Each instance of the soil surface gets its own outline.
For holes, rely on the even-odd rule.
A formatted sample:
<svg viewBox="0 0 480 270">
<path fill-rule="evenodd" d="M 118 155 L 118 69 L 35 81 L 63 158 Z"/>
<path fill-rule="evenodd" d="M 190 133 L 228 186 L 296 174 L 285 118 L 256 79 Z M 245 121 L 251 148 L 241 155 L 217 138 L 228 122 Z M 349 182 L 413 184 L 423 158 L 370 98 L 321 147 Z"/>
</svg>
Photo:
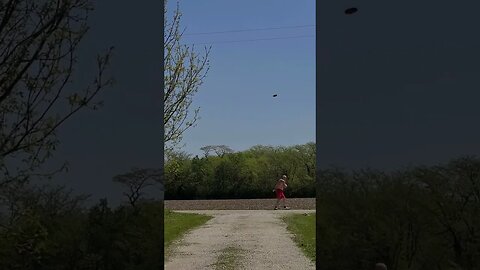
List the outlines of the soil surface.
<svg viewBox="0 0 480 270">
<path fill-rule="evenodd" d="M 173 244 L 164 268 L 168 270 L 225 269 L 247 269 L 251 270 L 258 269 L 316 269 L 313 261 L 306 257 L 293 241 L 293 235 L 287 230 L 286 225 L 280 218 L 284 215 L 298 213 L 307 213 L 316 212 L 313 210 L 189 210 L 177 212 L 199 213 L 214 216 L 206 224 L 189 232 L 180 240 Z M 273 200 L 263 201 L 254 200 L 247 203 L 234 202 L 223 204 L 218 201 L 214 203 L 210 202 L 209 207 L 216 208 L 223 205 L 230 207 L 245 208 L 245 206 L 271 209 Z M 224 254 L 226 250 L 233 250 L 239 253 L 234 256 L 238 258 L 233 265 L 219 267 L 219 259 L 232 254 Z M 180 203 L 167 205 L 165 206 L 187 207 L 186 203 Z M 196 205 L 200 207 L 208 207 L 202 203 Z M 314 202 L 302 207 L 314 205 Z"/>
<path fill-rule="evenodd" d="M 273 198 L 271 199 L 247 199 L 225 200 L 165 200 L 165 208 L 173 210 L 272 210 L 277 200 Z M 293 209 L 315 210 L 315 198 L 287 198 L 287 205 Z"/>
</svg>

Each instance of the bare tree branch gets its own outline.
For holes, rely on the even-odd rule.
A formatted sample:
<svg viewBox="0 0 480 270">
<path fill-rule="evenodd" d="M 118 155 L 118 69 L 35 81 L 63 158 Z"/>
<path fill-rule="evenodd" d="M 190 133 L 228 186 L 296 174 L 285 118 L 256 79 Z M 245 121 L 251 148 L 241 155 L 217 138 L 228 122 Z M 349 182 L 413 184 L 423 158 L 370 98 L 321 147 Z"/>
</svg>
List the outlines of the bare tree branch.
<svg viewBox="0 0 480 270">
<path fill-rule="evenodd" d="M 196 52 L 194 46 L 185 45 L 181 42 L 184 30 L 180 31 L 181 15 L 179 3 L 177 2 L 176 10 L 174 10 L 171 23 L 167 18 L 167 10 L 165 7 L 165 23 L 164 46 L 165 56 L 164 60 L 165 68 L 164 111 L 164 124 L 165 130 L 164 141 L 166 145 L 166 149 L 173 149 L 182 139 L 184 132 L 194 125 L 199 118 L 199 108 L 191 109 L 193 97 L 198 91 L 209 69 L 209 58 L 210 48 L 206 48 L 203 56 Z"/>
<path fill-rule="evenodd" d="M 123 193 L 128 199 L 131 206 L 135 207 L 138 200 L 144 195 L 144 191 L 146 187 L 152 186 L 160 182 L 161 178 L 161 171 L 158 169 L 147 169 L 133 168 L 130 172 L 113 177 L 113 181 L 121 184 L 125 186 L 129 191 Z"/>
<path fill-rule="evenodd" d="M 97 63 L 98 71 L 93 84 L 80 88 L 76 85 L 76 89 L 71 87 L 71 80 L 76 62 L 76 53 L 79 45 L 88 30 L 87 22 L 89 13 L 93 8 L 91 0 L 52 0 L 13 0 L 0 4 L 0 151 L 0 174 L 9 176 L 0 177 L 0 184 L 27 178 L 23 176 L 34 173 L 51 155 L 59 141 L 55 135 L 58 128 L 80 110 L 86 107 L 94 109 L 101 104 L 94 102 L 94 98 L 113 81 L 105 75 L 113 48 L 98 56 Z"/>
</svg>

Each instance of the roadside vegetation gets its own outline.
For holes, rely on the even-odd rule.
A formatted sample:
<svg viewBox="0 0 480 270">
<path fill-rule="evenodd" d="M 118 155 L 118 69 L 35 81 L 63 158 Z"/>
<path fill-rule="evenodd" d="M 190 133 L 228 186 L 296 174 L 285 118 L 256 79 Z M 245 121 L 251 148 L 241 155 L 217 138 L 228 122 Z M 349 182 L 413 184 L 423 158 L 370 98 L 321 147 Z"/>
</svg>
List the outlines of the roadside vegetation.
<svg viewBox="0 0 480 270">
<path fill-rule="evenodd" d="M 324 170 L 319 172 L 317 212 L 320 216 L 317 226 L 319 256 L 317 260 L 321 261 L 324 269 L 371 269 L 376 262 L 383 262 L 392 270 L 412 269 L 435 269 L 442 270 L 459 269 L 468 270 L 479 269 L 480 263 L 480 172 L 480 159 L 475 157 L 456 158 L 447 163 L 433 166 L 417 166 L 391 172 L 369 169 L 350 171 L 339 169 Z"/>
<path fill-rule="evenodd" d="M 217 270 L 233 270 L 241 268 L 242 262 L 241 263 L 243 254 L 245 251 L 238 247 L 234 246 L 230 246 L 222 250 L 215 264 L 214 265 L 214 269 Z"/>
<path fill-rule="evenodd" d="M 185 233 L 194 228 L 202 225 L 212 218 L 206 215 L 195 214 L 189 213 L 180 213 L 172 211 L 165 209 L 164 216 L 164 239 L 166 254 L 169 253 L 169 248 L 174 241 L 182 237 Z"/>
<path fill-rule="evenodd" d="M 165 186 L 166 190 L 165 199 L 239 199 L 272 198 L 272 190 L 277 180 L 284 174 L 288 175 L 288 182 L 289 186 L 286 192 L 287 197 L 296 198 L 315 198 L 316 147 L 314 141 L 306 144 L 290 146 L 266 146 L 258 145 L 244 151 L 235 152 L 227 146 L 223 145 L 206 146 L 202 148 L 204 152 L 203 156 L 194 156 L 181 152 L 171 152 L 167 157 L 165 167 Z"/>
<path fill-rule="evenodd" d="M 304 214 L 298 214 L 288 215 L 283 218 L 287 225 L 287 229 L 294 234 L 294 240 L 296 244 L 300 247 L 307 257 L 308 257 L 313 261 L 315 261 L 316 253 L 316 229 L 315 231 L 316 214 L 314 213 Z"/>
</svg>

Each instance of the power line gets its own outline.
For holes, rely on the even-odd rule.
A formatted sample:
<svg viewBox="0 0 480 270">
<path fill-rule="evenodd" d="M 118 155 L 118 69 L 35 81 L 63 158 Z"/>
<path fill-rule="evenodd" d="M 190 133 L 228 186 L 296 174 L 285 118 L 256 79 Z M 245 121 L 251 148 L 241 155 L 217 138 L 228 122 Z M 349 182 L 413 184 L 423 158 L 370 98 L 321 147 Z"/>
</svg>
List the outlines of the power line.
<svg viewBox="0 0 480 270">
<path fill-rule="evenodd" d="M 214 42 L 196 43 L 192 43 L 188 45 L 207 45 L 225 43 L 232 43 L 251 42 L 258 41 L 277 40 L 288 39 L 303 38 L 314 37 L 314 35 L 304 35 L 302 36 L 294 36 L 286 37 L 266 38 L 254 39 L 244 40 L 240 40 L 222 41 Z"/>
<path fill-rule="evenodd" d="M 300 25 L 296 26 L 277 27 L 263 28 L 256 28 L 248 29 L 230 30 L 224 31 L 208 32 L 194 33 L 190 33 L 184 34 L 185 36 L 200 35 L 205 35 L 218 34 L 225 33 L 244 32 L 261 31 L 270 30 L 289 29 L 300 28 L 304 28 L 313 27 L 316 25 Z"/>
</svg>

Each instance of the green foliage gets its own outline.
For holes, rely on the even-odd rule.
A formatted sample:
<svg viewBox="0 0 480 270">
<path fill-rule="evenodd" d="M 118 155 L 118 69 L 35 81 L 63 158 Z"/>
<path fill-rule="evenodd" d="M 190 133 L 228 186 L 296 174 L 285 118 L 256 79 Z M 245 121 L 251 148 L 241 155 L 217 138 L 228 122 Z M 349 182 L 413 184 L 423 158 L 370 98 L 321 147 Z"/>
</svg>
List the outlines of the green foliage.
<svg viewBox="0 0 480 270">
<path fill-rule="evenodd" d="M 233 270 L 237 269 L 241 266 L 243 266 L 243 259 L 245 251 L 245 250 L 241 248 L 238 246 L 230 246 L 223 249 L 219 252 L 220 254 L 217 258 L 216 262 L 213 265 L 215 270 Z"/>
<path fill-rule="evenodd" d="M 447 164 L 429 167 L 421 166 L 391 173 L 368 169 L 350 172 L 338 169 L 320 170 L 318 190 L 318 222 L 312 227 L 313 216 L 301 216 L 287 220 L 291 230 L 302 236 L 297 238 L 312 255 L 314 228 L 318 229 L 317 260 L 321 261 L 324 269 L 372 269 L 376 262 L 385 262 L 393 270 L 408 270 L 427 269 L 450 270 L 456 269 L 471 270 L 478 269 L 480 262 L 480 158 L 467 157 L 453 160 Z M 0 231 L 0 269 L 97 270 L 158 269 L 162 267 L 164 248 L 163 203 L 154 201 L 138 201 L 135 206 L 110 207 L 106 199 L 89 208 L 81 206 L 85 197 L 76 197 L 63 188 L 53 187 L 32 188 L 18 187 L 17 191 L 9 194 L 7 207 L 1 208 Z M 276 177 L 285 172 L 290 174 L 290 187 L 315 179 L 313 173 L 314 161 L 303 156 L 308 150 L 296 151 L 294 147 L 281 148 L 257 146 L 244 152 L 204 158 L 192 157 L 184 154 L 169 158 L 166 168 L 175 181 L 169 180 L 176 190 L 200 196 L 211 196 L 209 188 L 215 184 L 223 186 L 215 190 L 229 196 L 261 195 L 263 187 L 270 193 Z M 165 242 L 167 246 L 173 239 L 192 227 L 207 221 L 208 217 L 186 215 L 166 211 L 165 216 Z M 304 165 L 295 167 L 290 164 Z"/>
<path fill-rule="evenodd" d="M 0 231 L 0 269 L 18 269 L 27 270 L 31 269 L 76 270 L 151 269 L 158 269 L 163 267 L 163 204 L 158 202 L 139 202 L 136 208 L 121 206 L 114 209 L 110 208 L 106 200 L 102 200 L 96 205 L 87 211 L 79 206 L 72 208 L 61 208 L 41 200 L 34 200 L 31 195 L 29 207 L 23 208 L 19 217 L 15 218 L 11 224 L 2 224 Z"/>
<path fill-rule="evenodd" d="M 210 66 L 209 57 L 210 49 L 206 48 L 203 54 L 199 53 L 195 47 L 183 42 L 183 30 L 181 26 L 182 13 L 180 10 L 180 3 L 177 1 L 177 6 L 171 17 L 167 13 L 167 6 L 165 2 L 164 17 L 164 98 L 164 111 L 163 115 L 164 139 L 165 147 L 167 152 L 175 149 L 182 140 L 184 132 L 195 125 L 199 117 L 199 108 L 192 109 L 193 98 L 203 83 Z"/>
<path fill-rule="evenodd" d="M 242 152 L 218 151 L 217 155 L 206 155 L 202 157 L 192 157 L 184 153 L 170 153 L 165 166 L 165 199 L 196 199 L 249 198 L 267 198 L 273 196 L 272 191 L 276 181 L 285 173 L 289 176 L 289 187 L 287 191 L 287 196 L 294 197 L 315 197 L 315 143 L 307 143 L 309 144 L 286 147 L 256 146 Z M 229 147 L 221 146 L 222 150 Z"/>
</svg>

